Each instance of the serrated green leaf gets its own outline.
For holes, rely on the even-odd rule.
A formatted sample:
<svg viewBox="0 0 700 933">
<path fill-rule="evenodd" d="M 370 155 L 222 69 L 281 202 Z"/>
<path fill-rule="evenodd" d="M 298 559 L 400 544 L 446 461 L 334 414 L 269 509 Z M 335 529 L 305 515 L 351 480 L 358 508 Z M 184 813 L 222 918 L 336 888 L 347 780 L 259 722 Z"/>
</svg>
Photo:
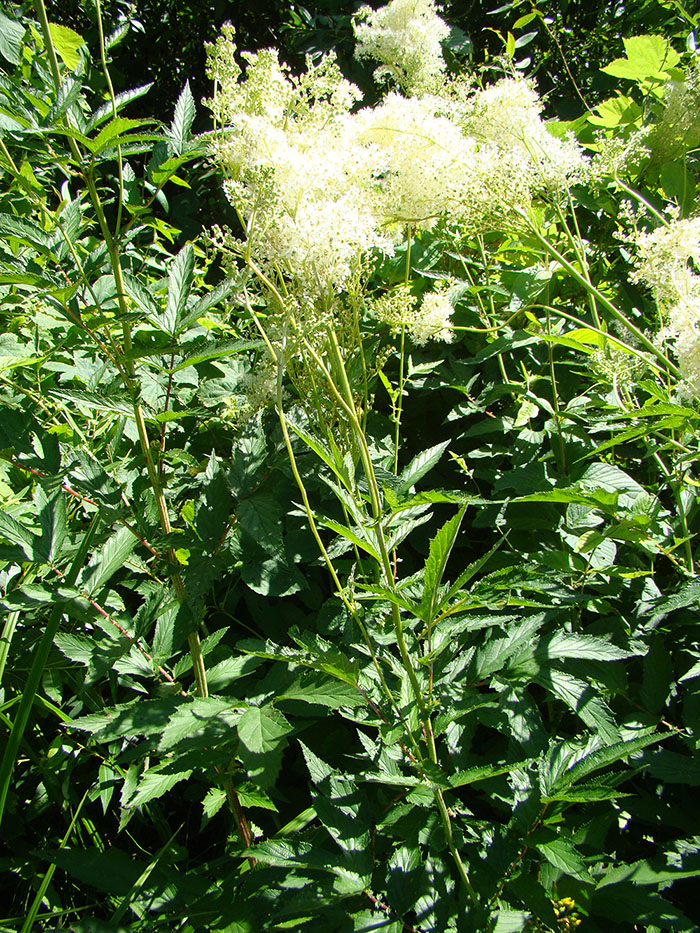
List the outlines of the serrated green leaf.
<svg viewBox="0 0 700 933">
<path fill-rule="evenodd" d="M 261 707 L 250 707 L 243 714 L 238 723 L 237 729 L 240 742 L 239 755 L 250 779 L 261 788 L 265 789 L 273 783 L 279 770 L 283 753 L 291 727 L 283 715 L 271 705 Z"/>
<path fill-rule="evenodd" d="M 77 33 L 68 27 L 54 23 L 49 23 L 49 30 L 52 42 L 58 54 L 61 58 L 66 66 L 70 71 L 74 71 L 77 67 L 80 61 L 78 50 L 85 44 L 85 40 Z"/>
<path fill-rule="evenodd" d="M 122 276 L 125 294 L 133 300 L 144 313 L 152 320 L 156 320 L 160 313 L 160 309 L 156 300 L 147 287 L 134 277 L 125 271 Z"/>
<path fill-rule="evenodd" d="M 97 155 L 105 149 L 123 142 L 134 141 L 134 136 L 125 136 L 129 131 L 141 126 L 146 125 L 149 121 L 120 117 L 116 117 L 109 122 L 99 133 L 95 138 L 90 140 L 88 148 L 93 155 Z M 138 139 L 147 138 L 139 135 Z"/>
<path fill-rule="evenodd" d="M 558 837 L 550 842 L 536 844 L 536 847 L 553 866 L 565 874 L 590 883 L 592 880 L 581 855 L 570 841 L 562 837 Z"/>
<path fill-rule="evenodd" d="M 159 320 L 160 326 L 173 337 L 177 335 L 181 328 L 181 319 L 184 314 L 192 286 L 194 274 L 194 249 L 191 243 L 187 243 L 180 251 L 171 262 L 168 274 L 168 290 L 166 307 Z"/>
<path fill-rule="evenodd" d="M 7 512 L 0 510 L 0 537 L 4 537 L 9 542 L 20 547 L 26 556 L 27 560 L 34 561 L 44 561 L 40 544 L 41 538 Z"/>
<path fill-rule="evenodd" d="M 532 763 L 533 759 L 527 759 L 517 762 L 478 766 L 461 771 L 451 776 L 449 781 L 450 787 L 460 787 L 493 777 L 509 773 L 515 770 L 526 768 Z"/>
<path fill-rule="evenodd" d="M 80 585 L 88 594 L 93 595 L 122 567 L 134 549 L 137 539 L 129 529 L 121 527 L 108 539 L 98 553 L 83 570 L 80 577 Z"/>
<path fill-rule="evenodd" d="M 179 743 L 189 739 L 190 746 L 193 739 L 199 739 L 201 747 L 218 745 L 219 747 L 228 735 L 230 741 L 234 740 L 234 729 L 243 714 L 244 703 L 212 696 L 195 698 L 180 705 L 164 727 L 158 747 L 162 754 L 171 750 Z"/>
<path fill-rule="evenodd" d="M 448 440 L 423 451 L 415 456 L 411 461 L 402 471 L 400 475 L 400 484 L 397 490 L 399 495 L 408 492 L 410 488 L 424 476 L 438 463 L 445 451 L 452 441 Z"/>
<path fill-rule="evenodd" d="M 48 495 L 42 486 L 37 486 L 35 499 L 39 514 L 39 519 L 42 531 L 40 549 L 48 562 L 53 563 L 59 555 L 67 533 L 65 496 L 61 488 Z"/>
<path fill-rule="evenodd" d="M 32 221 L 11 214 L 1 213 L 0 218 L 0 234 L 11 237 L 15 237 L 28 244 L 44 255 L 53 256 L 54 244 L 53 236 L 49 234 L 41 227 Z"/>
<path fill-rule="evenodd" d="M 626 865 L 618 865 L 607 871 L 597 884 L 597 889 L 623 882 L 630 882 L 636 885 L 655 885 L 669 883 L 685 878 L 700 876 L 700 868 L 688 871 L 669 868 L 660 865 L 656 867 L 648 860 L 641 860 L 632 864 Z"/>
<path fill-rule="evenodd" d="M 436 614 L 438 604 L 439 590 L 449 557 L 453 547 L 466 510 L 466 504 L 459 509 L 456 515 L 446 522 L 430 542 L 429 554 L 425 565 L 423 593 L 421 603 L 421 616 L 428 624 L 432 624 Z"/>
<path fill-rule="evenodd" d="M 557 777 L 552 786 L 552 791 L 556 792 L 569 787 L 595 771 L 622 760 L 652 744 L 663 740 L 666 736 L 654 733 L 645 735 L 632 739 L 614 743 L 605 747 L 595 749 L 581 758 Z"/>
<path fill-rule="evenodd" d="M 202 804 L 204 816 L 208 819 L 213 818 L 226 803 L 226 794 L 224 790 L 216 787 L 211 787 L 207 792 Z"/>
<path fill-rule="evenodd" d="M 213 343 L 185 357 L 172 371 L 176 373 L 188 367 L 197 365 L 204 362 L 220 359 L 239 353 L 260 349 L 264 344 L 259 340 L 232 340 Z M 185 327 L 186 321 L 181 323 L 181 327 Z"/>
<path fill-rule="evenodd" d="M 111 708 L 101 713 L 91 714 L 74 719 L 70 724 L 70 728 L 91 733 L 100 741 L 105 742 L 128 736 L 144 736 L 161 734 L 181 703 L 175 698 L 167 697 L 154 700 L 139 699 L 134 702 Z"/>
<path fill-rule="evenodd" d="M 316 515 L 316 519 L 318 524 L 334 532 L 374 558 L 379 564 L 381 560 L 379 553 L 374 544 L 362 536 L 363 529 L 358 528 L 357 532 L 345 525 L 325 517 Z"/>
<path fill-rule="evenodd" d="M 321 705 L 334 709 L 367 705 L 368 701 L 366 697 L 359 689 L 344 681 L 332 679 L 318 675 L 309 675 L 296 680 L 288 686 L 275 698 L 275 702 L 287 701 L 292 700 Z"/>
<path fill-rule="evenodd" d="M 153 85 L 153 81 L 146 84 L 120 93 L 115 95 L 115 104 L 118 111 L 127 104 L 145 95 Z M 113 116 L 113 107 L 111 100 L 96 110 L 89 120 L 86 129 L 88 133 L 105 121 Z"/>
<path fill-rule="evenodd" d="M 551 636 L 539 641 L 535 651 L 535 656 L 544 656 L 548 658 L 577 658 L 604 661 L 613 661 L 628 658 L 635 653 L 619 648 L 606 639 L 595 636 L 559 631 Z"/>
<path fill-rule="evenodd" d="M 172 146 L 173 154 L 177 156 L 181 155 L 190 136 L 192 124 L 196 114 L 196 109 L 194 99 L 187 81 L 176 103 L 173 120 L 168 134 Z"/>
<path fill-rule="evenodd" d="M 243 713 L 237 727 L 239 739 L 248 751 L 255 754 L 264 754 L 276 750 L 282 742 L 286 742 L 286 735 L 291 731 L 291 727 L 283 715 L 273 707 L 268 705 L 264 707 L 250 707 Z"/>
<path fill-rule="evenodd" d="M 169 764 L 153 767 L 145 772 L 138 782 L 135 794 L 124 803 L 127 808 L 134 808 L 142 806 L 152 800 L 160 797 L 180 782 L 189 778 L 192 773 L 192 768 L 180 771 L 163 771 L 159 768 L 171 768 Z"/>
<path fill-rule="evenodd" d="M 558 697 L 577 714 L 585 724 L 599 732 L 606 742 L 613 743 L 620 739 L 620 734 L 610 710 L 592 685 L 567 672 L 552 668 L 538 672 L 532 679 Z"/>
<path fill-rule="evenodd" d="M 19 65 L 21 58 L 21 51 L 22 41 L 26 30 L 21 24 L 9 18 L 0 11 L 0 54 L 9 62 L 13 65 Z"/>
</svg>

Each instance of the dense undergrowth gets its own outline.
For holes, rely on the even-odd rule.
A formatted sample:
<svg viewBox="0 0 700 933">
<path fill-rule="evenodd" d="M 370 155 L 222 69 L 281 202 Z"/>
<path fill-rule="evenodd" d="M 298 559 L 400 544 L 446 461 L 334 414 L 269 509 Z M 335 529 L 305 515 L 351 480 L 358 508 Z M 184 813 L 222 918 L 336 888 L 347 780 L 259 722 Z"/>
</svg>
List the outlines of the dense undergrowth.
<svg viewBox="0 0 700 933">
<path fill-rule="evenodd" d="M 399 0 L 355 19 L 359 68 L 378 82 L 364 101 L 331 57 L 310 59 L 303 74 L 286 70 L 275 52 L 240 54 L 230 28 L 208 51 L 213 129 L 193 137 L 197 106 L 187 85 L 164 122 L 127 116 L 144 91 L 112 87 L 108 52 L 124 33 L 105 34 L 97 3 L 98 48 L 49 18 L 36 0 L 34 17 L 2 12 L 0 95 L 0 395 L 0 674 L 2 931 L 407 931 L 696 930 L 700 854 L 698 729 L 700 721 L 697 552 L 700 359 L 700 220 L 697 212 L 700 76 L 691 16 L 679 5 L 672 36 L 690 32 L 687 47 L 662 35 L 629 35 L 604 70 L 618 90 L 570 123 L 548 122 L 509 32 L 498 77 L 459 72 L 459 41 L 428 0 Z M 221 174 L 230 205 L 218 226 L 184 244 L 167 199 L 215 172 Z"/>
</svg>

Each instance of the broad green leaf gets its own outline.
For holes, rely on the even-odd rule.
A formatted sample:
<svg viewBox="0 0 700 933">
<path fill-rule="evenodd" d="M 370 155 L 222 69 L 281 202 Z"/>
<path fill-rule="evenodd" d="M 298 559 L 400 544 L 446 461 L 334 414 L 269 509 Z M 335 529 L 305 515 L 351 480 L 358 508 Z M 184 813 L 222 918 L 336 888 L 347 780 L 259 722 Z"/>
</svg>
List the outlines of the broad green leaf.
<svg viewBox="0 0 700 933">
<path fill-rule="evenodd" d="M 637 81 L 652 78 L 663 80 L 668 78 L 670 71 L 680 62 L 680 57 L 664 37 L 657 35 L 647 35 L 628 38 L 623 40 L 626 54 L 626 58 L 619 58 L 601 69 L 605 74 Z"/>
<path fill-rule="evenodd" d="M 409 489 L 432 469 L 438 462 L 449 445 L 453 442 L 449 440 L 423 451 L 414 457 L 411 461 L 402 471 L 400 475 L 400 484 L 397 491 L 401 494 L 409 491 Z"/>
<path fill-rule="evenodd" d="M 451 776 L 449 782 L 451 787 L 460 787 L 493 777 L 509 773 L 514 770 L 528 767 L 532 762 L 532 758 L 517 762 L 478 766 L 457 773 Z"/>
<path fill-rule="evenodd" d="M 22 42 L 26 29 L 19 23 L 7 17 L 4 13 L 0 12 L 0 54 L 9 62 L 13 65 L 19 65 L 21 58 L 21 50 Z"/>
<path fill-rule="evenodd" d="M 283 556 L 275 556 L 265 560 L 252 563 L 245 563 L 241 571 L 241 578 L 253 591 L 263 596 L 280 597 L 291 595 L 305 588 L 307 583 L 303 575 L 296 566 L 290 566 Z"/>
<path fill-rule="evenodd" d="M 85 40 L 77 33 L 68 27 L 54 23 L 50 23 L 49 28 L 51 40 L 58 54 L 61 58 L 66 66 L 70 71 L 74 71 L 77 67 L 80 61 L 80 56 L 77 51 L 85 44 Z"/>
<path fill-rule="evenodd" d="M 526 930 L 531 919 L 531 915 L 528 911 L 516 910 L 511 908 L 501 907 L 492 915 L 490 928 L 495 933 L 522 933 Z"/>
<path fill-rule="evenodd" d="M 166 308 L 160 318 L 160 325 L 172 336 L 176 336 L 181 328 L 181 319 L 184 314 L 192 286 L 194 274 L 194 249 L 191 243 L 187 243 L 180 251 L 171 262 L 168 274 L 168 290 Z"/>
<path fill-rule="evenodd" d="M 240 502 L 237 511 L 237 518 L 243 531 L 252 538 L 269 554 L 278 555 L 282 553 L 283 546 L 280 504 L 271 493 L 260 491 Z"/>
<path fill-rule="evenodd" d="M 142 134 L 125 136 L 130 130 L 146 125 L 149 121 L 120 117 L 116 117 L 101 130 L 97 137 L 91 140 L 88 147 L 92 155 L 97 155 L 108 147 L 123 143 L 144 139 L 153 139 L 158 138 L 151 134 L 146 136 Z"/>
<path fill-rule="evenodd" d="M 424 583 L 421 605 L 421 616 L 431 625 L 435 617 L 438 603 L 439 590 L 449 557 L 453 547 L 467 507 L 462 505 L 457 514 L 446 522 L 430 542 L 429 554 L 425 564 Z"/>
<path fill-rule="evenodd" d="M 177 156 L 181 155 L 191 134 L 191 129 L 196 113 L 195 102 L 187 81 L 177 100 L 172 123 L 168 134 L 173 150 L 173 154 Z"/>
<path fill-rule="evenodd" d="M 368 705 L 368 699 L 356 688 L 346 682 L 317 675 L 308 675 L 300 678 L 284 688 L 283 692 L 275 697 L 275 702 L 287 701 L 291 700 L 320 705 L 335 709 Z"/>
<path fill-rule="evenodd" d="M 234 730 L 243 713 L 243 704 L 236 701 L 211 697 L 198 697 L 182 703 L 168 721 L 163 731 L 158 747 L 161 752 L 168 752 L 185 740 L 199 740 L 198 744 L 203 750 L 207 746 L 219 746 L 227 740 L 232 741 L 235 737 Z"/>
<path fill-rule="evenodd" d="M 679 784 L 694 787 L 700 786 L 700 757 L 697 753 L 692 756 L 682 754 L 665 749 L 654 752 L 649 757 L 649 772 L 666 784 Z"/>
<path fill-rule="evenodd" d="M 2 213 L 0 217 L 0 234 L 5 236 L 14 237 L 28 244 L 44 255 L 53 256 L 54 242 L 53 236 L 49 234 L 41 227 L 32 221 L 9 214 Z"/>
<path fill-rule="evenodd" d="M 91 714 L 74 719 L 69 728 L 92 733 L 99 741 L 107 742 L 128 736 L 137 736 L 160 735 L 182 702 L 174 698 L 169 697 L 152 700 L 140 698 L 134 702 L 108 709 L 101 713 Z"/>
<path fill-rule="evenodd" d="M 124 527 L 120 527 L 106 542 L 83 571 L 80 578 L 80 586 L 92 595 L 98 592 L 101 588 L 124 564 L 131 554 L 138 540 L 131 531 Z"/>
<path fill-rule="evenodd" d="M 614 743 L 605 747 L 596 749 L 587 754 L 562 773 L 554 782 L 552 789 L 555 793 L 569 787 L 595 771 L 622 760 L 652 744 L 663 740 L 668 736 L 652 733 L 632 739 Z"/>
<path fill-rule="evenodd" d="M 207 792 L 202 804 L 204 816 L 208 819 L 212 819 L 226 803 L 227 798 L 226 793 L 223 789 L 216 787 L 212 787 Z"/>
<path fill-rule="evenodd" d="M 238 756 L 241 760 L 250 779 L 258 786 L 265 789 L 273 784 L 280 768 L 282 755 L 287 742 L 286 737 L 291 730 L 291 726 L 280 712 L 270 705 L 262 707 L 249 707 L 242 715 L 237 727 L 240 744 Z"/>
<path fill-rule="evenodd" d="M 159 768 L 170 768 L 172 765 L 167 764 L 149 769 L 139 780 L 135 794 L 125 802 L 125 806 L 132 808 L 139 807 L 152 800 L 158 798 L 182 781 L 188 779 L 192 773 L 191 769 L 179 771 L 164 771 Z"/>
<path fill-rule="evenodd" d="M 283 715 L 269 705 L 264 707 L 249 707 L 242 715 L 237 725 L 239 739 L 248 751 L 254 754 L 265 754 L 276 750 L 280 744 L 286 742 L 286 735 L 290 732 L 291 728 Z"/>
<path fill-rule="evenodd" d="M 536 847 L 553 866 L 565 874 L 586 882 L 593 883 L 582 857 L 570 841 L 560 836 L 550 842 L 536 844 Z"/>
<path fill-rule="evenodd" d="M 639 861 L 628 865 L 617 865 L 606 872 L 597 885 L 597 889 L 623 882 L 631 882 L 637 885 L 655 885 L 669 883 L 685 878 L 700 876 L 700 868 L 686 871 L 662 866 L 656 867 L 648 860 Z"/>
<path fill-rule="evenodd" d="M 224 659 L 211 667 L 207 668 L 207 683 L 211 693 L 219 692 L 244 677 L 252 673 L 261 663 L 259 659 L 248 655 L 243 655 Z"/>
<path fill-rule="evenodd" d="M 607 929 L 623 926 L 649 931 L 678 931 L 678 933 L 697 933 L 698 926 L 696 921 L 690 919 L 675 905 L 655 891 L 631 882 L 619 882 L 596 890 L 588 903 L 588 912 L 602 920 L 597 925 Z"/>
</svg>

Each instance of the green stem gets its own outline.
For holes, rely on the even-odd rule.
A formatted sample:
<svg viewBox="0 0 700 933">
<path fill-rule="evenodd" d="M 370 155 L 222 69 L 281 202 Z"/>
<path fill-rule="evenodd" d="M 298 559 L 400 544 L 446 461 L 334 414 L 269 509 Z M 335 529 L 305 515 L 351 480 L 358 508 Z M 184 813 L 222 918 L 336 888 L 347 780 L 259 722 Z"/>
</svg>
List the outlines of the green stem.
<svg viewBox="0 0 700 933">
<path fill-rule="evenodd" d="M 551 242 L 541 235 L 535 225 L 524 213 L 522 216 L 528 221 L 532 233 L 541 246 L 561 264 L 573 278 L 589 292 L 594 295 L 599 303 L 603 307 L 637 339 L 641 345 L 657 359 L 677 377 L 681 375 L 679 368 L 669 360 L 621 311 L 562 255 Z"/>
</svg>

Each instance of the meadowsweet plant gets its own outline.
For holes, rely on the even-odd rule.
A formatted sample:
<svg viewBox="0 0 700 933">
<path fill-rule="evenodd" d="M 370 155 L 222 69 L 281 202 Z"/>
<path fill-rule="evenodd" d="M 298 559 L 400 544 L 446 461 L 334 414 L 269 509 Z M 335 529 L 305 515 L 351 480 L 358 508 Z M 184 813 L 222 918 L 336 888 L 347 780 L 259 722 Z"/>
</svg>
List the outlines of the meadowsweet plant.
<svg viewBox="0 0 700 933">
<path fill-rule="evenodd" d="M 603 67 L 605 93 L 595 99 L 576 87 L 577 119 L 556 121 L 520 51 L 533 41 L 522 29 L 556 29 L 538 4 L 502 35 L 505 55 L 480 72 L 459 67 L 460 34 L 433 0 L 399 0 L 316 21 L 295 7 L 289 20 L 309 54 L 303 67 L 289 65 L 284 49 L 241 50 L 230 23 L 206 50 L 211 94 L 200 111 L 187 85 L 164 122 L 131 116 L 149 88 L 115 89 L 109 56 L 128 28 L 128 16 L 110 35 L 97 1 L 95 49 L 35 1 L 33 21 L 23 7 L 0 13 L 0 301 L 0 609 L 0 821 L 10 849 L 0 868 L 8 898 L 0 928 L 18 933 L 39 929 L 237 933 L 277 930 L 410 933 L 510 933 L 697 929 L 700 828 L 697 818 L 699 681 L 697 548 L 700 261 L 695 52 L 661 35 L 628 35 Z M 195 201 L 212 221 L 197 240 L 179 228 Z"/>
</svg>

